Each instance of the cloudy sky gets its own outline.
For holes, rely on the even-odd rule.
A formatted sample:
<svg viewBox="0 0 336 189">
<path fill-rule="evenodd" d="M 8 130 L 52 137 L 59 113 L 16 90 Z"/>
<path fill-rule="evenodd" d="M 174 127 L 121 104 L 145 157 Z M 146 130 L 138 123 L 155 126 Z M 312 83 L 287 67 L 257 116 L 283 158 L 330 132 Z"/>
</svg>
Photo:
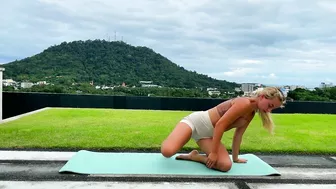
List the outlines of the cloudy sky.
<svg viewBox="0 0 336 189">
<path fill-rule="evenodd" d="M 187 69 L 219 79 L 237 82 L 253 82 L 276 85 L 304 85 L 308 87 L 318 86 L 322 82 L 332 82 L 336 85 L 336 0 L 196 0 L 59 0 L 0 0 L 1 4 L 0 31 L 0 63 L 5 63 L 31 56 L 40 52 L 52 45 L 57 45 L 64 41 L 84 40 L 91 39 L 122 40 L 133 46 L 146 46 L 161 54 L 177 64 Z"/>
</svg>

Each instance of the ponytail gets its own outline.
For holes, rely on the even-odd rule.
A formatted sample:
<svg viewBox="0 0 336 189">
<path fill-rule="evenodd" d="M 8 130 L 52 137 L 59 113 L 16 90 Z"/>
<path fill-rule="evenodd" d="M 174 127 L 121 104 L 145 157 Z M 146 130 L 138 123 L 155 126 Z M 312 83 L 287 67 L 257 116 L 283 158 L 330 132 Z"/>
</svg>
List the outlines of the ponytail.
<svg viewBox="0 0 336 189">
<path fill-rule="evenodd" d="M 283 105 L 285 102 L 285 97 L 281 90 L 275 87 L 268 87 L 264 88 L 259 88 L 255 91 L 252 94 L 253 97 L 257 97 L 264 94 L 265 98 L 270 99 L 277 97 L 282 103 Z M 270 112 L 266 112 L 257 110 L 263 126 L 269 133 L 273 135 L 275 126 Z M 283 107 L 283 106 L 284 105 L 280 106 Z"/>
<path fill-rule="evenodd" d="M 269 133 L 273 135 L 274 134 L 274 130 L 275 126 L 272 119 L 271 114 L 272 113 L 262 111 L 258 111 L 259 116 L 261 119 L 263 127 L 267 130 L 268 130 Z"/>
</svg>

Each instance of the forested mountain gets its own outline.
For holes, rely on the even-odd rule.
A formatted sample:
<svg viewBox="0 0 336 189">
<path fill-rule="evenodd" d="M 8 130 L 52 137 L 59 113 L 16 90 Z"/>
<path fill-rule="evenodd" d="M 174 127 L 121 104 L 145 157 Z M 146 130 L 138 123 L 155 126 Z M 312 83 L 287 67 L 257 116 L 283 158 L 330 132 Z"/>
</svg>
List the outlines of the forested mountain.
<svg viewBox="0 0 336 189">
<path fill-rule="evenodd" d="M 4 73 L 4 78 L 11 78 L 17 81 L 23 81 L 28 80 L 33 82 L 42 81 L 46 81 L 52 83 L 68 84 L 77 83 L 88 83 L 93 81 L 95 85 L 119 85 L 124 82 L 128 86 L 139 85 L 139 81 L 153 81 L 153 84 L 159 85 L 165 87 L 193 88 L 198 87 L 214 87 L 231 90 L 235 87 L 240 87 L 237 83 L 225 81 L 217 80 L 202 74 L 187 70 L 180 66 L 172 62 L 163 56 L 146 47 L 137 47 L 118 41 L 110 42 L 103 40 L 89 40 L 83 41 L 64 42 L 58 45 L 51 46 L 40 53 L 27 58 L 1 65 L 7 69 Z"/>
</svg>

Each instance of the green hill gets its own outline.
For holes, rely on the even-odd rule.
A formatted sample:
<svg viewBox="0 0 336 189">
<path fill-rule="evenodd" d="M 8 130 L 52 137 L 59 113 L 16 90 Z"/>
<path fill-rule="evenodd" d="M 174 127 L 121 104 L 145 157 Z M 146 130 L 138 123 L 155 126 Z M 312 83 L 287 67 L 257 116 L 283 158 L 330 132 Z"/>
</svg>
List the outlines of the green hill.
<svg viewBox="0 0 336 189">
<path fill-rule="evenodd" d="M 180 66 L 172 62 L 163 56 L 146 47 L 137 47 L 129 45 L 123 42 L 110 42 L 102 40 L 65 42 L 58 45 L 51 46 L 42 52 L 36 55 L 2 65 L 6 70 L 4 73 L 4 78 L 11 78 L 18 81 L 28 80 L 33 82 L 42 81 L 53 83 L 69 84 L 76 83 L 88 83 L 93 81 L 95 85 L 119 85 L 124 82 L 129 86 L 139 85 L 139 81 L 153 81 L 154 84 L 166 87 L 179 87 L 184 88 L 207 87 L 215 87 L 223 89 L 232 89 L 239 86 L 237 83 L 218 80 L 196 72 L 187 70 Z"/>
</svg>

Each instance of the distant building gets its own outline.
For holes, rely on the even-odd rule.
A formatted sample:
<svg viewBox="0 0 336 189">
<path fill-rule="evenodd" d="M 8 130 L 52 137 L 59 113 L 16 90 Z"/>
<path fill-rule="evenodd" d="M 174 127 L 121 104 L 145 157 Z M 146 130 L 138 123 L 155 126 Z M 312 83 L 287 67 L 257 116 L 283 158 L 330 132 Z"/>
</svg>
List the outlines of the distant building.
<svg viewBox="0 0 336 189">
<path fill-rule="evenodd" d="M 287 91 L 286 92 L 292 91 L 298 88 L 305 89 L 307 88 L 305 86 L 293 85 L 285 85 L 281 88 L 283 88 Z"/>
<path fill-rule="evenodd" d="M 21 82 L 21 88 L 31 88 L 34 84 L 31 82 Z"/>
<path fill-rule="evenodd" d="M 141 87 L 161 87 L 161 86 L 154 84 L 153 85 L 153 81 L 139 81 L 139 82 L 141 85 Z"/>
<path fill-rule="evenodd" d="M 222 93 L 219 91 L 208 91 L 208 93 L 210 96 L 213 95 L 220 95 Z"/>
<path fill-rule="evenodd" d="M 254 83 L 242 83 L 241 86 L 241 90 L 245 93 L 249 93 L 254 91 L 254 87 L 257 85 Z"/>
<path fill-rule="evenodd" d="M 152 81 L 139 81 L 140 84 L 152 84 L 154 82 Z"/>
<path fill-rule="evenodd" d="M 207 88 L 208 93 L 210 96 L 215 95 L 219 95 L 222 93 L 216 88 Z"/>
<path fill-rule="evenodd" d="M 159 85 L 151 84 L 142 84 L 141 87 L 161 87 Z"/>
<path fill-rule="evenodd" d="M 326 88 L 333 87 L 333 83 L 330 82 L 330 83 L 321 82 L 320 87 L 321 88 Z"/>
<path fill-rule="evenodd" d="M 3 86 L 12 86 L 16 85 L 16 82 L 12 79 L 4 79 L 3 82 Z"/>
<path fill-rule="evenodd" d="M 207 91 L 213 91 L 217 90 L 217 88 L 207 88 Z"/>
<path fill-rule="evenodd" d="M 40 81 L 36 83 L 39 85 L 47 85 L 47 82 L 45 81 Z"/>
</svg>

